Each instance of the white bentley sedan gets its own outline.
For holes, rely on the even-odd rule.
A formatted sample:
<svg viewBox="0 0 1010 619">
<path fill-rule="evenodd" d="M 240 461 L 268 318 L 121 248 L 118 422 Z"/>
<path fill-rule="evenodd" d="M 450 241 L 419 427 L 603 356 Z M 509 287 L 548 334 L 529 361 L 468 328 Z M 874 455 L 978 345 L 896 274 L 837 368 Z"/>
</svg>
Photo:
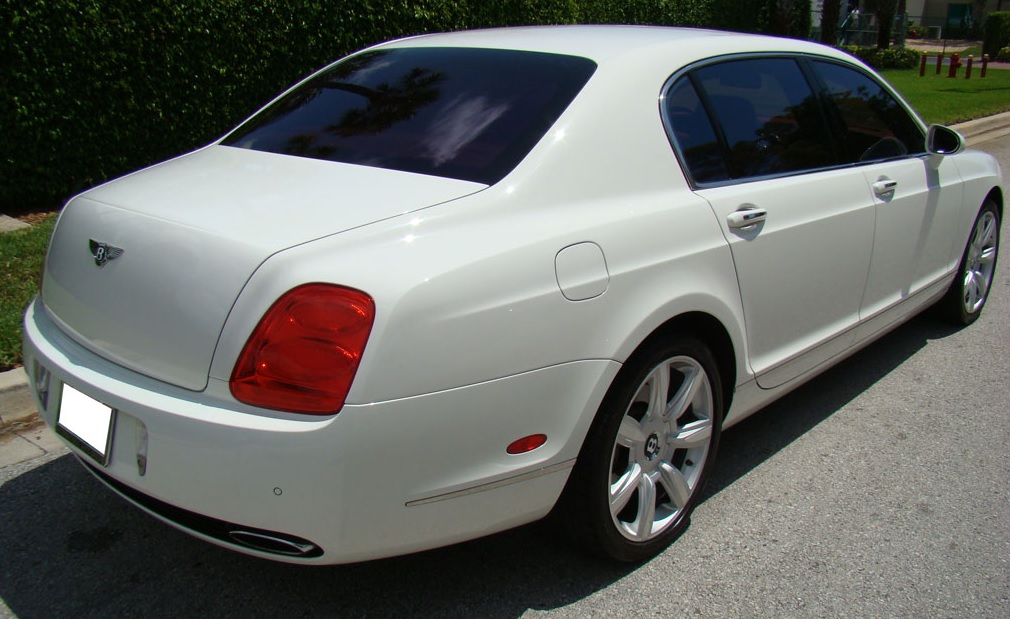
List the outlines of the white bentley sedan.
<svg viewBox="0 0 1010 619">
<path fill-rule="evenodd" d="M 993 277 L 1004 200 L 994 159 L 965 149 L 957 132 L 925 124 L 876 73 L 841 51 L 795 40 L 690 29 L 574 26 L 461 32 L 404 39 L 364 50 L 309 76 L 212 145 L 86 191 L 66 204 L 53 235 L 40 294 L 25 313 L 24 358 L 41 412 L 91 473 L 137 507 L 199 538 L 256 556 L 301 563 L 344 563 L 413 552 L 501 531 L 554 513 L 567 532 L 594 552 L 628 562 L 653 556 L 684 531 L 715 457 L 720 432 L 929 306 L 965 326 L 982 312 Z"/>
</svg>

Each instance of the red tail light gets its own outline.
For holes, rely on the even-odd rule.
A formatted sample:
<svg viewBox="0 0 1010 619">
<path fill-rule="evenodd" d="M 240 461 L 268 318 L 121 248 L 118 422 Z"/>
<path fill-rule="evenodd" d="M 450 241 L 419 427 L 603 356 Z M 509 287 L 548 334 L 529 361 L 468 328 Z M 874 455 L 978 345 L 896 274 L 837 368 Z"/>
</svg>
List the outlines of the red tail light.
<svg viewBox="0 0 1010 619">
<path fill-rule="evenodd" d="M 238 359 L 230 380 L 231 392 L 239 401 L 256 406 L 293 412 L 316 414 L 334 414 L 341 409 L 354 377 L 374 320 L 374 303 L 371 297 L 363 292 L 329 284 L 309 284 L 292 289 L 280 298 L 265 314 L 249 338 Z"/>
</svg>

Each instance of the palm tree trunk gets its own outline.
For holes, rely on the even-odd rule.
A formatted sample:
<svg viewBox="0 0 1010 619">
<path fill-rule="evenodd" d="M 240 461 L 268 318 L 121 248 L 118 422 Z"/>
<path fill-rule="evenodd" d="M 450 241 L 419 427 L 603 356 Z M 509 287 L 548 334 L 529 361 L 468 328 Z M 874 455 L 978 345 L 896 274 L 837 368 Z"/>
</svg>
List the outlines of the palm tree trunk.
<svg viewBox="0 0 1010 619">
<path fill-rule="evenodd" d="M 892 34 L 892 28 L 897 6 L 897 0 L 877 0 L 876 16 L 878 24 L 877 48 L 884 49 L 889 48 Z"/>
<path fill-rule="evenodd" d="M 841 0 L 824 0 L 822 9 L 820 42 L 829 45 L 833 45 L 837 44 L 838 38 L 838 29 L 841 7 Z"/>
</svg>

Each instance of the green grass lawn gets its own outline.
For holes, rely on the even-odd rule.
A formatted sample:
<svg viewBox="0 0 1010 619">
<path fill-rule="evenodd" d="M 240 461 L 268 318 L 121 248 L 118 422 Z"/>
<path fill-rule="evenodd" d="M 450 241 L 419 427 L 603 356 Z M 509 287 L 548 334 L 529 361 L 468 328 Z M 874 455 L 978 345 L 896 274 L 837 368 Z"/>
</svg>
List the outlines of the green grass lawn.
<svg viewBox="0 0 1010 619">
<path fill-rule="evenodd" d="M 989 70 L 985 79 L 979 78 L 977 66 L 970 81 L 963 79 L 963 68 L 959 79 L 949 79 L 945 74 L 937 76 L 928 69 L 926 76 L 920 78 L 917 70 L 891 70 L 881 72 L 929 123 L 951 124 L 1010 110 L 1010 70 Z M 24 309 L 38 288 L 44 254 L 56 217 L 50 217 L 28 229 L 0 233 L 0 371 L 10 369 L 21 362 L 21 320 Z"/>
<path fill-rule="evenodd" d="M 21 319 L 25 308 L 38 289 L 45 252 L 55 221 L 55 216 L 51 216 L 29 228 L 0 233 L 0 371 L 10 369 L 21 362 L 21 338 L 22 332 Z"/>
<path fill-rule="evenodd" d="M 888 70 L 880 72 L 915 108 L 927 123 L 953 124 L 1010 110 L 1010 70 L 998 69 L 989 69 L 984 79 L 979 77 L 980 63 L 973 66 L 972 79 L 964 80 L 964 66 L 960 69 L 958 78 L 947 78 L 946 67 L 939 76 L 935 75 L 935 66 L 928 66 L 925 77 L 919 77 L 918 70 Z"/>
</svg>

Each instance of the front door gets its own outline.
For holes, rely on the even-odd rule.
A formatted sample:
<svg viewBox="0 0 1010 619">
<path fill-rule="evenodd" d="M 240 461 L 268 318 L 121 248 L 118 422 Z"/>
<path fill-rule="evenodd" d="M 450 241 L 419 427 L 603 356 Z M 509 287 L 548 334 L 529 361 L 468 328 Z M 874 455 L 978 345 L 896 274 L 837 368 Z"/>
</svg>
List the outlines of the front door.
<svg viewBox="0 0 1010 619">
<path fill-rule="evenodd" d="M 830 113 L 837 125 L 842 163 L 860 168 L 874 204 L 875 231 L 870 269 L 860 312 L 863 321 L 874 318 L 940 279 L 949 271 L 957 222 L 961 197 L 960 176 L 953 161 L 927 155 L 921 129 L 894 96 L 871 76 L 850 67 L 826 61 L 811 62 L 833 104 Z M 876 329 L 900 317 L 902 312 L 893 312 L 882 321 L 876 321 Z"/>
</svg>

